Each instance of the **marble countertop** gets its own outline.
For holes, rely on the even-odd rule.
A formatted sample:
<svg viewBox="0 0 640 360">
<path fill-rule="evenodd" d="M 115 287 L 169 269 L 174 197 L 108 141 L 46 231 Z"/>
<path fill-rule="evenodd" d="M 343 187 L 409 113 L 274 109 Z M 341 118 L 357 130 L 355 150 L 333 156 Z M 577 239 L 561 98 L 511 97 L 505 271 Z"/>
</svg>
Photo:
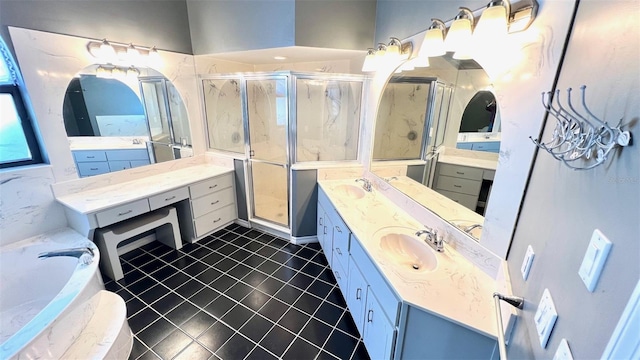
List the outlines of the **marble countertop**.
<svg viewBox="0 0 640 360">
<path fill-rule="evenodd" d="M 139 179 L 115 184 L 62 196 L 55 198 L 58 202 L 82 214 L 91 214 L 109 208 L 162 193 L 174 189 L 185 186 L 220 175 L 233 172 L 233 169 L 205 164 L 200 164 Z"/>
<path fill-rule="evenodd" d="M 458 221 L 465 224 L 483 224 L 485 220 L 483 216 L 461 205 L 441 194 L 406 176 L 398 176 L 388 183 L 423 206 L 435 213 L 446 221 L 454 222 Z"/>
<path fill-rule="evenodd" d="M 438 162 L 471 167 L 479 168 L 487 170 L 491 170 L 495 171 L 497 167 L 498 163 L 497 161 L 477 158 L 460 156 L 446 155 L 442 155 L 438 157 Z"/>
<path fill-rule="evenodd" d="M 376 240 L 376 232 L 389 227 L 401 227 L 416 231 L 425 227 L 407 213 L 396 206 L 381 193 L 375 190 L 356 200 L 343 196 L 338 187 L 344 184 L 353 184 L 353 179 L 341 180 L 319 181 L 320 186 L 324 190 L 343 219 L 379 270 L 401 299 L 405 302 L 489 337 L 497 338 L 494 303 L 492 295 L 498 288 L 496 281 L 446 244 L 444 252 L 435 254 L 438 260 L 438 266 L 431 272 L 417 272 L 402 268 L 388 258 Z"/>
</svg>

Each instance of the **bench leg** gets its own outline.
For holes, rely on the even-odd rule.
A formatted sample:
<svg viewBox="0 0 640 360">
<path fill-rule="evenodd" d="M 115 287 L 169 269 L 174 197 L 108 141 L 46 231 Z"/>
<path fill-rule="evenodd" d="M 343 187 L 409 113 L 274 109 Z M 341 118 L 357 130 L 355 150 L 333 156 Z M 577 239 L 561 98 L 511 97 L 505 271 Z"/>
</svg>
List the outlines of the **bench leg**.
<svg viewBox="0 0 640 360">
<path fill-rule="evenodd" d="M 174 249 L 178 250 L 182 248 L 182 243 L 180 234 L 178 226 L 177 227 L 175 223 L 171 222 L 156 228 L 156 239 L 162 243 Z"/>
<path fill-rule="evenodd" d="M 109 244 L 114 242 L 102 238 L 97 241 L 97 245 L 101 253 L 100 260 L 101 269 L 104 273 L 115 281 L 119 280 L 123 278 L 123 273 L 119 258 L 117 251 L 117 243 Z"/>
</svg>

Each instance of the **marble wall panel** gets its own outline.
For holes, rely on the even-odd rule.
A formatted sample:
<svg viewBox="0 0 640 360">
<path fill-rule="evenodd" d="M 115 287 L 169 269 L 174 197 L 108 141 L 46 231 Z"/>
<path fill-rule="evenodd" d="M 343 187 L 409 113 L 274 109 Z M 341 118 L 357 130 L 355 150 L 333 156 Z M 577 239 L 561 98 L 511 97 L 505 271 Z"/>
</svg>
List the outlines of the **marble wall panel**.
<svg viewBox="0 0 640 360">
<path fill-rule="evenodd" d="M 429 90 L 430 86 L 426 84 L 394 83 L 388 83 L 382 95 L 378 108 L 376 123 L 373 153 L 373 158 L 382 160 L 405 159 L 421 159 L 421 151 Z"/>
<path fill-rule="evenodd" d="M 245 150 L 245 142 L 242 103 L 241 79 L 237 78 L 224 78 L 222 79 L 202 79 L 205 113 L 205 118 L 207 123 L 208 139 L 208 145 L 210 149 L 229 151 L 244 154 Z"/>
</svg>

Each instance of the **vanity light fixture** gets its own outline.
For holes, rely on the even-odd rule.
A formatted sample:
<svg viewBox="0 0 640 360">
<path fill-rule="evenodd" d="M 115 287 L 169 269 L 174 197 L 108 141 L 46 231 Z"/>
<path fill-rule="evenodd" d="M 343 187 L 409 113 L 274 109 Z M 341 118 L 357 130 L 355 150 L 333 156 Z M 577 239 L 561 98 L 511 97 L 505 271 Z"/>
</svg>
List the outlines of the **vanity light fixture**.
<svg viewBox="0 0 640 360">
<path fill-rule="evenodd" d="M 130 80 L 137 80 L 140 74 L 140 71 L 136 68 L 134 66 L 130 66 L 126 71 L 126 78 Z"/>
<path fill-rule="evenodd" d="M 369 48 L 368 50 L 367 48 L 367 54 L 364 61 L 362 68 L 362 72 L 372 72 L 376 71 L 376 56 L 375 51 L 373 48 Z"/>
<path fill-rule="evenodd" d="M 446 52 L 444 44 L 444 37 L 447 30 L 445 23 L 441 20 L 437 19 L 431 19 L 432 23 L 425 35 L 425 37 L 420 50 L 420 57 L 432 57 L 441 56 L 445 54 Z"/>
<path fill-rule="evenodd" d="M 131 44 L 122 44 L 110 42 L 106 39 L 98 41 L 89 41 L 86 46 L 88 52 L 102 64 L 116 64 L 120 66 L 159 66 L 161 63 L 161 58 L 155 46 L 151 48 L 142 47 Z"/>
<path fill-rule="evenodd" d="M 508 0 L 492 0 L 483 11 L 474 32 L 474 42 L 486 43 L 494 41 L 499 38 L 508 34 L 508 24 L 510 16 L 511 8 L 510 4 Z"/>
<path fill-rule="evenodd" d="M 99 47 L 99 52 L 101 57 L 105 59 L 109 59 L 113 60 L 113 59 L 117 58 L 117 56 L 115 48 L 105 39 L 103 39 Z"/>
<path fill-rule="evenodd" d="M 111 78 L 112 76 L 112 70 L 110 69 L 108 69 L 102 66 L 98 66 L 98 67 L 96 70 L 96 77 L 99 78 Z"/>
<path fill-rule="evenodd" d="M 398 38 L 392 37 L 391 37 L 389 42 L 386 48 L 386 53 L 385 55 L 389 61 L 396 60 L 400 59 L 402 43 L 401 42 Z"/>
<path fill-rule="evenodd" d="M 454 59 L 468 59 L 471 57 L 466 57 L 470 47 L 472 36 L 472 30 L 475 20 L 471 10 L 465 7 L 459 7 L 460 11 L 454 19 L 447 34 L 444 44 L 446 52 L 454 52 Z"/>
</svg>

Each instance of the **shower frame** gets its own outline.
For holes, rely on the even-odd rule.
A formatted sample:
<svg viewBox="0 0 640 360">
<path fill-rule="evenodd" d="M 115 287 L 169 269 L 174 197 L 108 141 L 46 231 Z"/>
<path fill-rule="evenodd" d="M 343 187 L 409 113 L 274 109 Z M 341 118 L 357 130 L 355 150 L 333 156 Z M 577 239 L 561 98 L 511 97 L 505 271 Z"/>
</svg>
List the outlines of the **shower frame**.
<svg viewBox="0 0 640 360">
<path fill-rule="evenodd" d="M 293 236 L 291 231 L 293 190 L 291 185 L 292 181 L 293 171 L 335 167 L 354 166 L 360 165 L 361 148 L 362 144 L 360 137 L 364 123 L 363 104 L 366 98 L 365 87 L 366 77 L 361 75 L 307 72 L 289 71 L 277 71 L 273 72 L 235 73 L 199 75 L 199 88 L 202 105 L 202 115 L 207 141 L 208 150 L 217 153 L 242 161 L 244 169 L 244 181 L 247 191 L 246 205 L 248 210 L 248 225 L 291 240 L 297 243 L 302 243 L 315 240 L 315 236 L 301 238 Z M 250 138 L 247 80 L 265 80 L 286 77 L 287 108 L 286 125 L 286 145 L 287 191 L 287 213 L 289 226 L 285 227 L 267 220 L 256 218 L 254 204 L 255 204 L 254 187 L 251 170 L 251 142 Z M 298 93 L 297 84 L 297 79 L 328 81 L 327 80 L 357 82 L 361 83 L 360 104 L 359 108 L 356 158 L 352 160 L 311 161 L 298 161 L 296 156 L 297 142 L 297 107 L 296 102 Z M 244 153 L 236 152 L 222 149 L 212 148 L 209 142 L 209 127 L 207 122 L 204 84 L 204 80 L 236 80 L 240 85 L 240 91 L 243 129 L 244 133 Z"/>
</svg>

